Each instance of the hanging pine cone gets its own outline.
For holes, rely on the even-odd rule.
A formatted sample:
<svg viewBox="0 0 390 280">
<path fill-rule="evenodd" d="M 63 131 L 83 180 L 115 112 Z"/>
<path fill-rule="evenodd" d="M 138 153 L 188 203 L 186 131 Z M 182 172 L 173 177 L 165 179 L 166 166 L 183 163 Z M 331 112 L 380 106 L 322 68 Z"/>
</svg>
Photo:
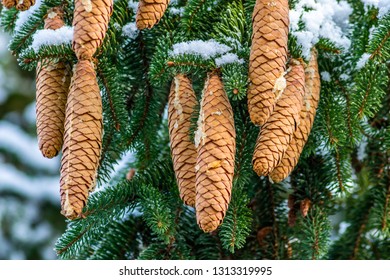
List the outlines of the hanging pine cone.
<svg viewBox="0 0 390 280">
<path fill-rule="evenodd" d="M 193 91 L 191 82 L 185 75 L 177 74 L 172 83 L 169 97 L 168 108 L 169 132 L 170 138 L 172 159 L 181 198 L 186 205 L 195 206 L 195 168 L 197 152 L 195 147 L 190 138 L 190 133 L 191 117 L 197 102 L 195 92 Z"/>
<path fill-rule="evenodd" d="M 288 177 L 297 164 L 301 153 L 310 133 L 314 120 L 319 100 L 320 92 L 320 79 L 317 60 L 317 53 L 314 48 L 311 53 L 311 58 L 309 63 L 305 70 L 305 88 L 304 105 L 300 113 L 300 123 L 296 130 L 283 158 L 281 162 L 270 174 L 270 180 L 276 183 L 281 181 Z"/>
<path fill-rule="evenodd" d="M 90 191 L 94 189 L 95 185 L 96 175 L 100 157 L 102 136 L 102 106 L 100 92 L 96 79 L 96 75 L 91 62 L 83 60 L 78 62 L 75 66 L 70 89 L 66 106 L 65 131 L 64 136 L 63 155 L 61 163 L 61 177 L 60 181 L 62 214 L 68 218 L 72 219 L 79 217 L 86 202 Z"/>
<path fill-rule="evenodd" d="M 283 92 L 286 86 L 286 82 L 284 75 L 286 68 L 288 31 L 289 25 L 289 11 L 288 0 L 257 0 L 253 13 L 252 20 L 253 29 L 249 65 L 249 72 L 248 103 L 248 110 L 250 114 L 251 121 L 255 124 L 261 126 L 268 120 L 274 109 L 276 102 Z"/>
<path fill-rule="evenodd" d="M 136 24 L 138 29 L 152 28 L 156 24 L 157 24 L 164 14 L 170 1 L 171 0 L 140 0 L 139 3 L 137 12 L 136 17 Z"/>
<path fill-rule="evenodd" d="M 198 129 L 195 136 L 195 145 L 198 151 L 196 170 L 196 201 L 195 199 L 197 221 L 201 229 L 206 232 L 214 231 L 221 223 L 226 213 L 231 196 L 232 182 L 234 171 L 235 149 L 236 149 L 235 138 L 235 129 L 232 109 L 220 78 L 217 74 L 214 73 L 209 75 L 204 88 L 198 122 Z"/>
<path fill-rule="evenodd" d="M 17 2 L 16 9 L 20 11 L 24 11 L 29 9 L 29 8 L 35 4 L 35 0 L 18 0 Z"/>
<path fill-rule="evenodd" d="M 48 60 L 44 60 L 37 64 L 36 87 L 36 123 L 39 148 L 44 156 L 50 158 L 56 156 L 61 149 L 63 140 L 65 109 L 66 100 L 69 88 L 70 80 L 70 71 L 63 62 L 52 62 Z M 62 12 L 59 9 L 55 8 L 49 12 L 49 16 L 45 19 L 45 29 L 58 29 L 64 25 Z"/>
<path fill-rule="evenodd" d="M 2 0 L 2 5 L 8 9 L 9 9 L 16 6 L 18 2 L 17 0 Z"/>
<path fill-rule="evenodd" d="M 305 88 L 305 80 L 304 69 L 302 63 L 296 60 L 291 60 L 290 64 L 291 69 L 286 76 L 287 82 L 287 86 L 282 96 L 278 101 L 272 114 L 268 120 L 263 126 L 259 134 L 256 144 L 252 162 L 253 164 L 253 168 L 259 176 L 266 176 L 280 163 L 296 129 L 300 121 L 300 112 L 302 107 Z"/>
<path fill-rule="evenodd" d="M 74 19 L 73 17 L 74 35 L 72 45 L 78 59 L 81 60 L 90 60 L 96 51 L 101 45 L 105 36 L 113 7 L 113 0 L 75 0 Z"/>
</svg>

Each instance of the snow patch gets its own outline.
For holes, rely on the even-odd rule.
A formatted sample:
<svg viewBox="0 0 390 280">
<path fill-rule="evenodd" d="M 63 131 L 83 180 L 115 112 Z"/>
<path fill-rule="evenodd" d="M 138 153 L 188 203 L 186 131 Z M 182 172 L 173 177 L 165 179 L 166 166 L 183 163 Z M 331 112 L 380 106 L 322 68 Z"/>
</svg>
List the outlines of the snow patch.
<svg viewBox="0 0 390 280">
<path fill-rule="evenodd" d="M 64 26 L 60 28 L 55 30 L 47 29 L 37 31 L 33 36 L 33 41 L 31 46 L 34 51 L 38 52 L 41 47 L 44 46 L 56 45 L 69 44 L 72 42 L 73 36 L 73 27 L 68 26 Z"/>
<path fill-rule="evenodd" d="M 219 43 L 212 39 L 207 41 L 197 40 L 190 41 L 178 43 L 173 45 L 173 49 L 170 52 L 170 56 L 178 56 L 187 54 L 194 55 L 199 55 L 204 59 L 208 59 L 216 57 L 215 56 L 224 54 L 230 51 L 231 49 L 229 46 Z"/>
<path fill-rule="evenodd" d="M 367 53 L 364 53 L 360 59 L 358 61 L 356 65 L 356 69 L 359 70 L 363 68 L 364 68 L 368 61 L 371 55 Z"/>
<path fill-rule="evenodd" d="M 388 0 L 362 0 L 362 1 L 366 7 L 368 7 L 372 6 L 376 8 L 378 8 L 378 18 L 380 18 L 387 14 L 389 11 L 390 13 L 390 1 Z"/>
<path fill-rule="evenodd" d="M 235 63 L 243 64 L 244 62 L 244 60 L 238 57 L 236 54 L 232 53 L 228 53 L 226 54 L 225 54 L 220 57 L 215 59 L 215 63 L 217 67 L 220 67 L 226 64 Z"/>
<path fill-rule="evenodd" d="M 330 73 L 326 71 L 323 71 L 319 74 L 321 74 L 321 79 L 326 82 L 330 82 L 331 81 L 331 77 Z"/>
<path fill-rule="evenodd" d="M 130 22 L 122 27 L 122 31 L 123 35 L 131 39 L 135 39 L 139 33 L 139 30 L 138 30 L 135 22 Z"/>
</svg>

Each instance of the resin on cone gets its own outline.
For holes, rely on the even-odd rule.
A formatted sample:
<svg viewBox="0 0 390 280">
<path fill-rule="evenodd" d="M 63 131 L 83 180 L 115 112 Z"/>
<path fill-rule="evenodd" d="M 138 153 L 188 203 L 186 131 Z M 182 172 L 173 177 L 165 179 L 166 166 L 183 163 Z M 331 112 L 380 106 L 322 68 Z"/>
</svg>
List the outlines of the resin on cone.
<svg viewBox="0 0 390 280">
<path fill-rule="evenodd" d="M 221 223 L 226 213 L 231 197 L 232 184 L 234 172 L 234 165 L 236 145 L 235 140 L 236 135 L 234 126 L 233 111 L 223 87 L 221 79 L 217 74 L 213 73 L 209 75 L 204 88 L 198 122 L 198 128 L 195 134 L 195 144 L 198 152 L 196 168 L 196 201 L 195 199 L 197 221 L 201 229 L 205 232 L 210 232 L 215 230 Z"/>
<path fill-rule="evenodd" d="M 190 80 L 184 75 L 178 74 L 173 79 L 170 92 L 168 104 L 168 112 L 169 130 L 171 154 L 172 155 L 173 165 L 181 198 L 186 205 L 195 206 L 195 169 L 197 153 L 195 146 L 190 137 L 191 116 L 197 103 L 197 99 Z"/>
<path fill-rule="evenodd" d="M 285 74 L 287 55 L 287 47 L 289 24 L 289 11 L 288 0 L 257 0 L 253 11 L 252 22 L 253 29 L 249 63 L 249 85 L 247 94 L 248 100 L 248 109 L 250 116 L 252 122 L 256 125 L 262 126 L 268 119 L 272 113 L 276 103 L 282 94 L 286 86 Z"/>
<path fill-rule="evenodd" d="M 44 156 L 48 158 L 52 158 L 58 154 L 62 147 L 64 126 L 65 110 L 65 106 L 70 83 L 70 70 L 64 62 L 53 62 L 46 59 L 37 63 L 36 86 L 36 124 L 39 148 Z M 49 11 L 48 16 L 45 20 L 45 28 L 56 30 L 64 25 L 63 19 L 63 14 L 59 8 L 54 8 Z"/>
<path fill-rule="evenodd" d="M 16 6 L 18 2 L 17 0 L 2 0 L 2 5 L 8 9 L 9 9 Z"/>
<path fill-rule="evenodd" d="M 260 176 L 267 176 L 280 163 L 296 129 L 300 121 L 300 113 L 302 108 L 305 89 L 305 76 L 303 62 L 292 59 L 290 63 L 291 70 L 286 74 L 287 86 L 282 96 L 279 100 L 271 116 L 261 129 L 257 140 L 252 161 L 254 171 Z"/>
<path fill-rule="evenodd" d="M 312 128 L 318 105 L 320 94 L 320 79 L 317 60 L 317 53 L 314 48 L 311 53 L 311 58 L 308 65 L 305 69 L 305 90 L 304 103 L 300 115 L 300 123 L 293 135 L 292 139 L 281 162 L 269 175 L 271 181 L 276 183 L 281 181 L 288 177 L 298 163 L 299 158 L 306 143 Z"/>
<path fill-rule="evenodd" d="M 95 188 L 96 175 L 99 164 L 101 150 L 102 136 L 102 102 L 94 68 L 90 61 L 82 60 L 75 65 L 66 107 L 65 130 L 64 135 L 63 156 L 61 162 L 61 171 L 60 186 L 62 214 L 68 218 L 73 219 L 80 216 L 85 205 L 89 194 Z"/>
<path fill-rule="evenodd" d="M 151 28 L 160 21 L 166 10 L 170 0 L 140 0 L 139 3 L 137 12 L 136 17 L 136 25 L 138 29 L 143 30 L 141 29 Z"/>
<path fill-rule="evenodd" d="M 18 0 L 17 2 L 16 9 L 20 11 L 25 11 L 29 9 L 29 8 L 35 4 L 35 0 Z"/>
<path fill-rule="evenodd" d="M 81 60 L 90 60 L 93 56 L 98 48 L 101 46 L 107 30 L 113 7 L 113 0 L 75 0 L 74 16 L 73 21 L 74 33 L 72 45 L 78 59 Z"/>
</svg>

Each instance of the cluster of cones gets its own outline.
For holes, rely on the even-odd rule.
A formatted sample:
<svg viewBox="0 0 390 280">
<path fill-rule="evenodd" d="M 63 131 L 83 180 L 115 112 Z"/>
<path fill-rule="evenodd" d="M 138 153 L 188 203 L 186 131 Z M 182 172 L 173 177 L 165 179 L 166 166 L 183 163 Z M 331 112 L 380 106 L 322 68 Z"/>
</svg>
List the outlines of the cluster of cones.
<svg viewBox="0 0 390 280">
<path fill-rule="evenodd" d="M 289 11 L 288 0 L 257 0 L 252 17 L 253 27 L 249 69 L 248 108 L 252 122 L 261 128 L 256 144 L 252 162 L 254 171 L 260 176 L 268 176 L 272 182 L 279 182 L 285 179 L 295 167 L 311 130 L 318 105 L 320 90 L 320 79 L 318 71 L 317 54 L 315 48 L 311 52 L 310 62 L 306 65 L 304 61 L 299 59 L 288 59 L 288 51 L 287 46 L 289 26 Z"/>
<path fill-rule="evenodd" d="M 200 104 L 200 110 L 194 140 L 193 142 L 190 137 L 191 116 L 197 103 L 196 97 L 190 81 L 186 76 L 179 74 L 174 77 L 169 97 L 168 109 L 169 131 L 173 163 L 181 198 L 185 204 L 195 207 L 197 220 L 199 227 L 206 232 L 214 231 L 221 223 L 226 213 L 231 196 L 232 182 L 234 171 L 235 151 L 236 147 L 235 140 L 235 129 L 232 108 L 223 87 L 220 76 L 216 73 L 210 73 L 205 83 Z"/>
<path fill-rule="evenodd" d="M 29 8 L 35 4 L 35 0 L 2 0 L 2 5 L 8 9 L 15 7 L 17 10 L 22 11 L 28 10 Z"/>
<path fill-rule="evenodd" d="M 102 137 L 102 105 L 100 93 L 92 60 L 97 48 L 101 45 L 106 33 L 113 5 L 112 0 L 76 0 L 73 19 L 74 33 L 72 47 L 78 59 L 71 72 L 65 62 L 44 60 L 37 65 L 36 88 L 36 98 L 37 128 L 39 147 L 45 157 L 51 158 L 57 155 L 62 147 L 61 173 L 60 186 L 62 214 L 70 219 L 79 217 L 86 202 L 90 191 L 95 187 L 95 180 L 100 158 Z M 45 20 L 45 29 L 57 29 L 64 26 L 62 9 L 57 7 L 49 10 Z"/>
</svg>

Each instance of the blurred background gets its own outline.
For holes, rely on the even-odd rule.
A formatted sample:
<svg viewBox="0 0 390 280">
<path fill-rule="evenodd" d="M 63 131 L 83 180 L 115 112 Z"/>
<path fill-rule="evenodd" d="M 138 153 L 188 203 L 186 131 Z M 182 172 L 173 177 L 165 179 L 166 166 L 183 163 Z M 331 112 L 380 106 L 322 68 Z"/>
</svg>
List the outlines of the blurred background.
<svg viewBox="0 0 390 280">
<path fill-rule="evenodd" d="M 36 137 L 35 114 L 35 73 L 22 71 L 18 66 L 16 58 L 11 55 L 7 47 L 10 38 L 0 30 L 0 259 L 55 259 L 54 244 L 66 226 L 64 217 L 60 213 L 59 184 L 59 157 L 52 159 L 45 159 L 39 151 Z"/>
</svg>

